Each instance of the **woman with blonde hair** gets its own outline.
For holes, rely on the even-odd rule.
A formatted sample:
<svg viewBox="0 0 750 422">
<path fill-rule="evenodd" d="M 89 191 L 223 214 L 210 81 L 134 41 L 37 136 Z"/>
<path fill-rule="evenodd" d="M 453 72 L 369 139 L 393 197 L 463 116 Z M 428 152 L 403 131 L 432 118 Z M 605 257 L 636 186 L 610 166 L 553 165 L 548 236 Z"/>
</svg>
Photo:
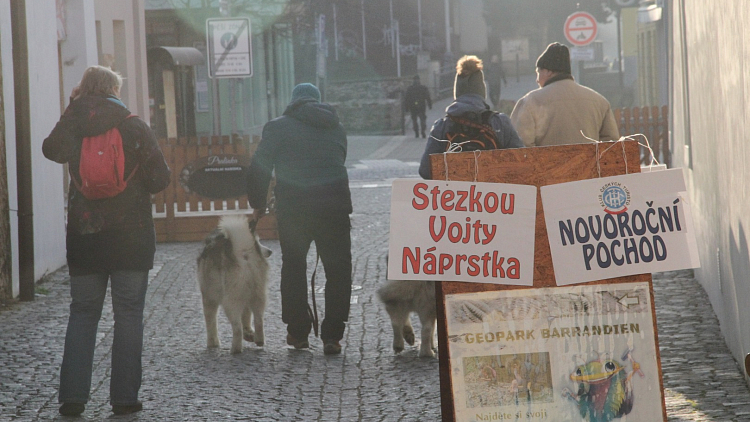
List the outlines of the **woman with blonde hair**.
<svg viewBox="0 0 750 422">
<path fill-rule="evenodd" d="M 170 172 L 153 133 L 147 124 L 129 111 L 119 98 L 122 77 L 105 66 L 93 66 L 86 69 L 79 85 L 73 91 L 69 105 L 53 130 L 43 143 L 43 154 L 49 159 L 69 166 L 71 180 L 68 198 L 66 242 L 71 294 L 70 312 L 60 375 L 59 412 L 67 416 L 81 415 L 89 399 L 96 334 L 108 285 L 110 281 L 114 321 L 114 334 L 111 359 L 110 400 L 114 414 L 129 414 L 143 409 L 138 397 L 142 376 L 143 316 L 149 271 L 153 266 L 155 250 L 155 234 L 152 216 L 151 195 L 165 189 L 170 179 Z M 119 151 L 123 164 L 120 169 L 113 168 L 107 160 L 98 165 L 95 157 L 105 155 L 107 149 Z M 106 189 L 89 180 L 98 173 L 107 176 L 112 172 L 117 182 Z M 106 139 L 108 148 L 99 146 Z"/>
</svg>

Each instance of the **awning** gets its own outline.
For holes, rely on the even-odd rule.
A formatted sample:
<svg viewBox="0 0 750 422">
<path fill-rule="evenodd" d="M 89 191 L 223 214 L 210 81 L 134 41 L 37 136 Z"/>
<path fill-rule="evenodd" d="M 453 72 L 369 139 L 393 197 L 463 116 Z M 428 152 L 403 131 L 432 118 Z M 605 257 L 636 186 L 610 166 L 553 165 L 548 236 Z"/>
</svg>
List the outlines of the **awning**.
<svg viewBox="0 0 750 422">
<path fill-rule="evenodd" d="M 149 48 L 147 53 L 149 61 L 155 61 L 164 62 L 178 66 L 192 66 L 204 64 L 205 60 L 203 55 L 198 49 L 191 47 L 174 47 L 161 46 Z"/>
</svg>

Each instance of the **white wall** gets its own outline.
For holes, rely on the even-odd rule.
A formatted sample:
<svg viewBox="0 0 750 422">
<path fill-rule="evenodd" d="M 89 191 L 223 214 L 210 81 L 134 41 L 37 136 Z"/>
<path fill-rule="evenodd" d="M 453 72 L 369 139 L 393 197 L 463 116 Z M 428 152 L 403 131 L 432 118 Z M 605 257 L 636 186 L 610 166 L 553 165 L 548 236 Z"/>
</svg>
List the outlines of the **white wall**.
<svg viewBox="0 0 750 422">
<path fill-rule="evenodd" d="M 5 131 L 7 176 L 8 184 L 10 216 L 12 266 L 12 285 L 13 297 L 17 297 L 19 293 L 18 238 L 18 209 L 16 177 L 17 168 L 16 161 L 16 145 L 15 122 L 14 93 L 12 47 L 10 7 L 10 0 L 0 0 L 0 59 L 3 63 L 2 70 L 3 83 L 1 89 L 3 90 Z"/>
<path fill-rule="evenodd" d="M 69 104 L 67 98 L 74 87 L 78 85 L 85 70 L 90 66 L 98 64 L 98 58 L 96 38 L 96 30 L 94 14 L 94 0 L 67 0 L 65 4 L 66 24 L 66 38 L 60 42 L 63 80 L 63 94 L 65 98 L 65 105 Z"/>
<path fill-rule="evenodd" d="M 95 20 L 102 19 L 105 37 L 102 41 L 103 53 L 114 54 L 118 50 L 120 63 L 124 63 L 122 72 L 127 78 L 124 95 L 131 110 L 148 120 L 148 105 L 143 2 L 139 0 L 67 0 L 63 2 L 66 14 L 66 39 L 59 44 L 61 64 L 58 59 L 57 9 L 55 1 L 26 0 L 29 64 L 29 86 L 32 164 L 33 174 L 21 176 L 32 178 L 35 280 L 65 265 L 65 210 L 63 166 L 46 159 L 41 152 L 42 143 L 58 120 L 72 88 L 78 83 L 84 70 L 98 61 Z M 17 210 L 17 171 L 13 68 L 10 5 L 12 0 L 0 0 L 0 38 L 3 69 L 3 92 L 5 100 L 5 122 L 6 152 L 10 209 Z M 19 295 L 18 262 L 18 211 L 11 211 L 13 295 Z"/>
<path fill-rule="evenodd" d="M 100 60 L 107 55 L 114 58 L 113 69 L 119 72 L 125 79 L 121 93 L 122 100 L 129 109 L 147 122 L 149 121 L 147 65 L 146 67 L 145 16 L 142 0 L 96 0 L 94 4 L 95 8 L 95 17 L 98 22 L 101 31 L 99 65 L 110 65 Z"/>
<path fill-rule="evenodd" d="M 702 0 L 676 0 L 668 3 L 670 24 L 673 41 L 671 47 L 671 118 L 674 167 L 683 167 L 693 204 L 696 233 L 702 267 L 695 272 L 708 295 L 721 324 L 722 333 L 735 358 L 741 363 L 750 349 L 750 269 L 750 254 L 748 250 L 748 237 L 750 233 L 750 197 L 747 193 L 750 186 L 750 58 L 750 13 L 746 0 L 726 0 L 716 7 L 708 7 Z M 682 31 L 682 6 L 685 6 L 685 27 Z"/>
<path fill-rule="evenodd" d="M 34 228 L 34 267 L 35 280 L 65 265 L 65 234 L 63 180 L 63 167 L 45 158 L 42 153 L 42 143 L 59 119 L 61 113 L 60 106 L 60 81 L 58 59 L 58 47 L 55 2 L 49 1 L 40 2 L 27 0 L 26 4 L 29 62 L 29 88 L 31 135 L 32 192 L 34 212 L 33 220 Z"/>
<path fill-rule="evenodd" d="M 21 176 L 32 178 L 32 188 L 34 239 L 34 280 L 65 265 L 65 236 L 62 167 L 44 158 L 41 151 L 42 142 L 60 117 L 59 83 L 55 2 L 27 2 L 26 6 L 28 35 L 27 40 L 29 56 L 30 114 L 31 159 L 33 174 Z M 16 136 L 10 4 L 10 0 L 0 0 L 0 41 L 2 45 L 3 75 L 3 92 L 5 100 L 6 152 L 10 209 L 18 210 L 17 187 Z M 18 224 L 17 211 L 12 211 L 10 216 L 12 243 L 11 253 L 13 257 L 13 295 L 17 296 L 19 292 L 18 243 Z"/>
</svg>

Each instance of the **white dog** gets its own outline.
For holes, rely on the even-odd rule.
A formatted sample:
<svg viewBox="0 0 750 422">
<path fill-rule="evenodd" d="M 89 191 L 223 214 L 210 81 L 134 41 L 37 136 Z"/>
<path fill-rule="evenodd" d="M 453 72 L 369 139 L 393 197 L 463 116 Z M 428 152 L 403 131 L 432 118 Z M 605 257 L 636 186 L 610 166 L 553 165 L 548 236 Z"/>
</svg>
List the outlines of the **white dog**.
<svg viewBox="0 0 750 422">
<path fill-rule="evenodd" d="M 393 348 L 396 353 L 403 351 L 405 341 L 412 346 L 415 341 L 415 334 L 409 318 L 411 312 L 415 312 L 418 316 L 421 324 L 421 341 L 419 357 L 434 357 L 436 345 L 435 339 L 436 317 L 436 298 L 434 281 L 387 281 L 377 292 L 379 299 L 383 302 L 390 317 L 393 330 Z"/>
<path fill-rule="evenodd" d="M 259 346 L 264 345 L 263 316 L 267 301 L 268 267 L 267 257 L 271 256 L 271 250 L 261 245 L 255 232 L 256 221 L 249 222 L 246 215 L 222 216 L 217 228 L 205 240 L 204 248 L 197 260 L 199 286 L 201 291 L 207 334 L 207 346 L 212 349 L 220 346 L 217 325 L 217 313 L 220 305 L 223 309 L 232 326 L 233 337 L 231 349 L 231 353 L 236 354 L 242 352 L 242 340 L 253 341 Z M 250 326 L 252 317 L 254 328 Z"/>
</svg>

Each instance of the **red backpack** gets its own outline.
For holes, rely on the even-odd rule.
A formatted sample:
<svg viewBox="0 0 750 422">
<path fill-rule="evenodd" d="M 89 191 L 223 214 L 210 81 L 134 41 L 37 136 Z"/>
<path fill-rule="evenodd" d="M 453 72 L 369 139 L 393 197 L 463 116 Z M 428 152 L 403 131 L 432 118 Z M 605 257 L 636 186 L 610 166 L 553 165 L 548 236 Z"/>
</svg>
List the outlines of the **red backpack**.
<svg viewBox="0 0 750 422">
<path fill-rule="evenodd" d="M 79 170 L 80 182 L 71 172 L 71 178 L 79 191 L 88 199 L 100 199 L 114 197 L 123 191 L 126 187 L 128 182 L 139 168 L 137 164 L 128 177 L 124 177 L 125 158 L 124 154 L 121 134 L 116 126 L 101 134 L 83 138 L 81 148 Z M 126 118 L 135 117 L 135 115 L 131 115 Z"/>
</svg>

